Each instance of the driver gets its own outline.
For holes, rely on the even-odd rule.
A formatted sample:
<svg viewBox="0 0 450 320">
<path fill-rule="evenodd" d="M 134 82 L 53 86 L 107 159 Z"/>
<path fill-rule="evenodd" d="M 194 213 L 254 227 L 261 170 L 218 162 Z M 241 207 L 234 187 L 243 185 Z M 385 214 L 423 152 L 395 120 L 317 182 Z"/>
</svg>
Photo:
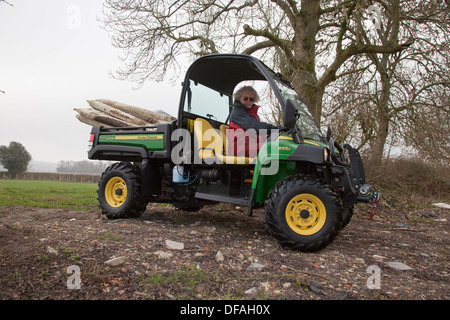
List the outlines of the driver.
<svg viewBox="0 0 450 320">
<path fill-rule="evenodd" d="M 256 104 L 259 100 L 259 95 L 253 87 L 249 86 L 243 86 L 235 92 L 233 107 L 230 117 L 229 128 L 227 131 L 227 137 L 229 142 L 230 150 L 228 151 L 230 155 L 250 157 L 256 157 L 260 148 L 270 134 L 272 130 L 281 128 L 261 121 L 257 113 L 260 107 Z"/>
</svg>

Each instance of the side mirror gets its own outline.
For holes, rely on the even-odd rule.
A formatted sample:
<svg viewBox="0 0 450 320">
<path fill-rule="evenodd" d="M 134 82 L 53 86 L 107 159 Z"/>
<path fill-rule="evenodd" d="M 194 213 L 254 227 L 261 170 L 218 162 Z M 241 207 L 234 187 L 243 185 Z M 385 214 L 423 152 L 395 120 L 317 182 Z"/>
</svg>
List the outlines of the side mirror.
<svg viewBox="0 0 450 320">
<path fill-rule="evenodd" d="M 283 123 L 284 121 L 284 126 L 290 129 L 294 128 L 296 123 L 297 117 L 298 105 L 296 101 L 291 99 L 287 99 L 286 108 L 284 111 L 284 116 Z"/>
</svg>

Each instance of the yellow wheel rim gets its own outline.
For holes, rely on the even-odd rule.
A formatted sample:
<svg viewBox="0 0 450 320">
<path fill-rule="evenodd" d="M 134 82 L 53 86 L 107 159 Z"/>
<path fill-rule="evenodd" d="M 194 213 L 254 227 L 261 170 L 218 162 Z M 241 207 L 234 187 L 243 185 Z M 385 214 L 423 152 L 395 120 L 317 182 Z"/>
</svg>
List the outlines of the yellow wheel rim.
<svg viewBox="0 0 450 320">
<path fill-rule="evenodd" d="M 127 189 L 125 181 L 122 178 L 118 177 L 112 177 L 107 183 L 105 189 L 105 198 L 108 204 L 112 207 L 119 207 L 125 202 L 127 195 Z"/>
<path fill-rule="evenodd" d="M 306 236 L 315 234 L 322 228 L 326 220 L 326 209 L 322 201 L 317 197 L 311 194 L 301 194 L 292 198 L 287 205 L 285 212 L 286 221 L 291 229 L 298 234 Z"/>
</svg>

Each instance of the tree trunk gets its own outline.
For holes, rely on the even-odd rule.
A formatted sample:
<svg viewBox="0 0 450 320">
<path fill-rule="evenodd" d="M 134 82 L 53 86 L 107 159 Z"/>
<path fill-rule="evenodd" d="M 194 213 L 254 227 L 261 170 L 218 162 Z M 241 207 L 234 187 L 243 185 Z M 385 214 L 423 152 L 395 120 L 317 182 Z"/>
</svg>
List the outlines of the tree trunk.
<svg viewBox="0 0 450 320">
<path fill-rule="evenodd" d="M 316 53 L 316 36 L 319 29 L 320 9 L 320 1 L 314 0 L 302 0 L 301 5 L 300 16 L 294 28 L 295 35 L 293 48 L 295 60 L 294 64 L 291 66 L 290 79 L 299 94 L 305 101 L 318 123 L 320 123 L 322 108 L 322 101 L 324 90 L 318 89 L 317 86 L 318 82 L 315 69 L 316 63 L 315 59 Z"/>
<path fill-rule="evenodd" d="M 371 161 L 376 165 L 380 165 L 382 161 L 383 157 L 384 149 L 389 131 L 390 113 L 389 104 L 389 100 L 391 88 L 390 77 L 386 69 L 389 55 L 383 55 L 381 64 L 382 70 L 377 70 L 380 74 L 381 82 L 381 88 L 380 99 L 378 105 L 378 117 L 375 122 L 378 122 L 378 126 L 377 135 L 373 143 L 372 152 L 373 156 Z"/>
<path fill-rule="evenodd" d="M 324 89 L 317 86 L 314 86 L 309 83 L 304 83 L 304 77 L 299 76 L 291 80 L 291 81 L 298 94 L 302 97 L 318 124 L 320 124 L 321 120 L 322 112 L 322 104 L 324 92 Z"/>
</svg>

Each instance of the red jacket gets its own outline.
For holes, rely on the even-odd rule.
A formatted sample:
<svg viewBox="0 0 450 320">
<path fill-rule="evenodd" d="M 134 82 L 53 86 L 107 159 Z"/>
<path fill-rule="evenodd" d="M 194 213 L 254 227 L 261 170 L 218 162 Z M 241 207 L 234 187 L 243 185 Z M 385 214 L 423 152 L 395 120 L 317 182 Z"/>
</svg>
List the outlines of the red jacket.
<svg viewBox="0 0 450 320">
<path fill-rule="evenodd" d="M 233 155 L 251 157 L 256 157 L 258 150 L 265 141 L 271 129 L 277 129 L 278 127 L 272 125 L 264 122 L 261 122 L 257 113 L 259 106 L 254 104 L 251 109 L 248 109 L 237 100 L 235 100 L 233 109 L 230 116 L 229 129 L 227 133 L 227 137 L 229 141 L 229 147 L 228 154 Z M 265 134 L 261 136 L 259 130 L 265 130 Z M 254 129 L 255 130 L 247 131 L 250 129 Z"/>
<path fill-rule="evenodd" d="M 249 116 L 250 116 L 257 121 L 260 121 L 258 114 L 257 116 L 257 111 L 261 107 L 255 104 L 254 104 L 251 109 L 247 109 L 245 106 L 244 108 L 247 112 Z M 236 117 L 230 117 L 229 128 L 232 129 L 239 129 L 248 130 L 242 127 L 237 123 L 233 122 L 233 120 L 237 121 L 243 125 L 245 128 L 246 126 L 242 122 L 243 119 L 232 119 Z"/>
</svg>

